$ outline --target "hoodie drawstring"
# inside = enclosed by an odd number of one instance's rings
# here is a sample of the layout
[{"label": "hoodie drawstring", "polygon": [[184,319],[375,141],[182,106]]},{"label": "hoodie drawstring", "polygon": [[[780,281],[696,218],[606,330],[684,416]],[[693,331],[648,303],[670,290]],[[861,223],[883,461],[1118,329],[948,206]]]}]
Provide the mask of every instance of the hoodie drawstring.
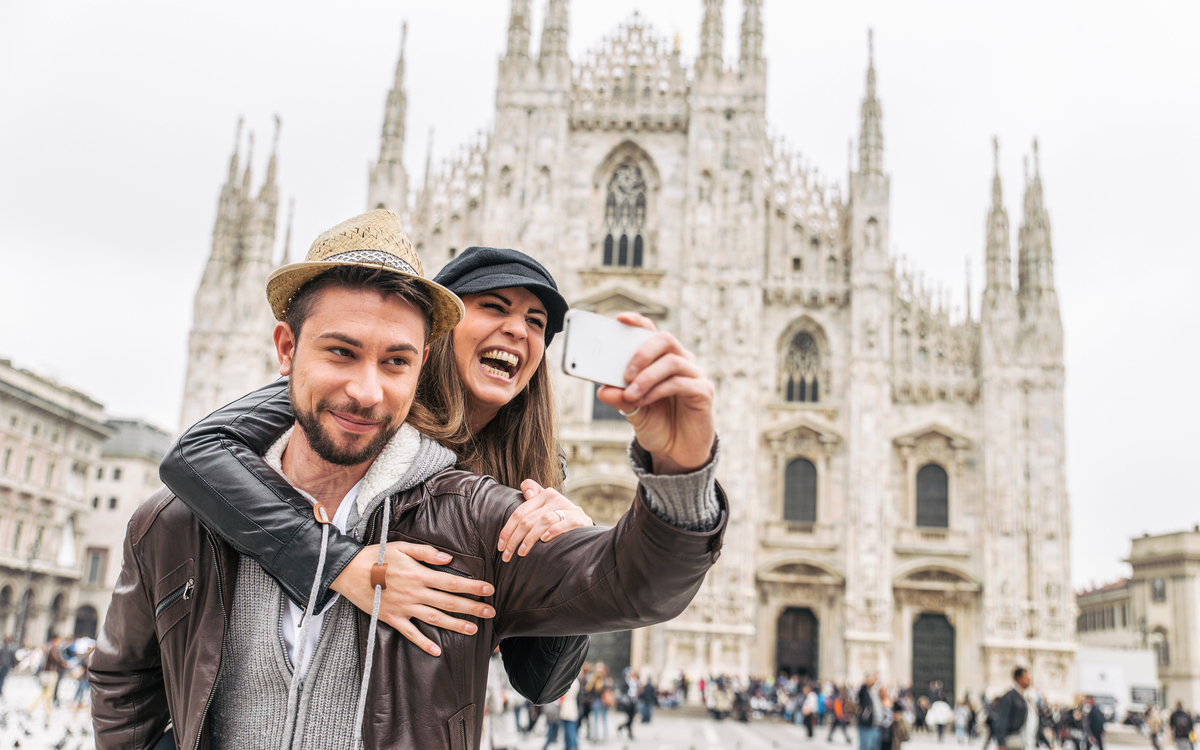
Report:
[{"label": "hoodie drawstring", "polygon": [[290,750],[293,744],[293,737],[298,711],[298,707],[301,667],[305,662],[308,640],[308,635],[326,561],[329,531],[332,524],[327,515],[323,506],[314,502],[314,512],[322,528],[322,538],[317,568],[298,639],[298,655],[289,684],[287,707],[285,716],[286,721],[281,741],[281,750]]},{"label": "hoodie drawstring", "polygon": [[[365,661],[354,723],[354,733],[351,747],[356,749],[361,746],[362,730],[369,682],[373,661],[374,650],[383,585],[376,583],[367,644]],[[391,497],[387,496],[384,500],[379,546],[378,565],[385,566],[388,525],[391,514]]]}]

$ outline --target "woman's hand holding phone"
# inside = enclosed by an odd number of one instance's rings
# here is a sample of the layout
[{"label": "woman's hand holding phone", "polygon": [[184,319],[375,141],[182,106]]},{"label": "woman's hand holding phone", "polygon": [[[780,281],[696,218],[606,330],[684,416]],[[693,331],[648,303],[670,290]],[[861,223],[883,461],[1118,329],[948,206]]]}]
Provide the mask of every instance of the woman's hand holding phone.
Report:
[{"label": "woman's hand holding phone", "polygon": [[[625,372],[627,387],[602,386],[597,393],[599,400],[627,414],[640,444],[652,456],[654,473],[663,475],[687,473],[698,469],[708,463],[716,435],[714,409],[715,388],[691,353],[671,333],[657,332],[636,351]],[[628,325],[658,331],[651,320],[637,313],[628,312],[618,315],[617,320]]]}]

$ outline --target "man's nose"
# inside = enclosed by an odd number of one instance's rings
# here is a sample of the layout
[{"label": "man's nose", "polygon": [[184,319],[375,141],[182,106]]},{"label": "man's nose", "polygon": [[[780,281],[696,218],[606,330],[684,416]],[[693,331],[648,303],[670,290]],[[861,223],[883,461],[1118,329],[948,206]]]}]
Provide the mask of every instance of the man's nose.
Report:
[{"label": "man's nose", "polygon": [[371,363],[364,363],[347,383],[345,389],[348,396],[360,407],[364,409],[370,409],[382,402],[383,398],[383,389],[376,369]]}]

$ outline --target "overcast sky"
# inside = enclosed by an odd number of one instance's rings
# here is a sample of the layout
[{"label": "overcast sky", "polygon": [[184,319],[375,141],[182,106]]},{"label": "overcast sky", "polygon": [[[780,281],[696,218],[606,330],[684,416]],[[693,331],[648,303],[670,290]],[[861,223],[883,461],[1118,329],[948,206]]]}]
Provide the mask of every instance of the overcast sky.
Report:
[{"label": "overcast sky", "polygon": [[[1200,412],[1195,386],[1200,272],[1196,219],[1200,196],[1200,69],[1194,53],[1200,18],[1196,2],[1114,3],[813,2],[765,0],[770,126],[845,193],[848,139],[857,137],[869,27],[873,27],[885,142],[885,169],[892,175],[891,244],[962,305],[969,258],[977,314],[992,171],[991,137],[1001,139],[1001,170],[1014,241],[1021,218],[1022,158],[1038,136],[1066,339],[1068,483],[1074,518],[1073,577],[1077,586],[1118,576],[1131,534],[1185,529],[1200,521],[1200,494],[1192,471]],[[279,160],[281,243],[288,199],[295,198],[294,254],[325,228],[365,209],[367,165],[376,156],[384,102],[393,75],[402,20],[409,20],[407,166],[414,188],[423,174],[428,133],[433,127],[435,163],[492,123],[497,62],[506,41],[507,0],[464,0],[320,3],[213,1],[202,3],[0,2],[0,356],[90,394],[116,415],[144,417],[172,431],[177,427],[194,293],[209,252],[217,199],[240,116],[256,134],[256,183],[262,176],[275,112],[283,118]],[[703,0],[573,0],[569,50],[576,61],[638,8],[665,38],[679,34],[685,59],[695,57]],[[725,57],[736,63],[741,3],[726,0]],[[545,0],[535,0],[534,47]]]}]

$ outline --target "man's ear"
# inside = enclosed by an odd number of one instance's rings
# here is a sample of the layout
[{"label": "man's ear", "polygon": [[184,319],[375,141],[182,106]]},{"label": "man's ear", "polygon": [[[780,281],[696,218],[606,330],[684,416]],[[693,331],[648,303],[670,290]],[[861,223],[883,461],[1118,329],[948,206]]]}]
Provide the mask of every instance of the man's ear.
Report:
[{"label": "man's ear", "polygon": [[277,323],[273,332],[273,338],[280,366],[279,374],[283,376],[290,376],[292,365],[294,359],[297,341],[289,325],[282,321]]},{"label": "man's ear", "polygon": [[428,357],[430,350],[430,345],[426,344],[423,351],[422,360],[422,365],[428,362]]}]

